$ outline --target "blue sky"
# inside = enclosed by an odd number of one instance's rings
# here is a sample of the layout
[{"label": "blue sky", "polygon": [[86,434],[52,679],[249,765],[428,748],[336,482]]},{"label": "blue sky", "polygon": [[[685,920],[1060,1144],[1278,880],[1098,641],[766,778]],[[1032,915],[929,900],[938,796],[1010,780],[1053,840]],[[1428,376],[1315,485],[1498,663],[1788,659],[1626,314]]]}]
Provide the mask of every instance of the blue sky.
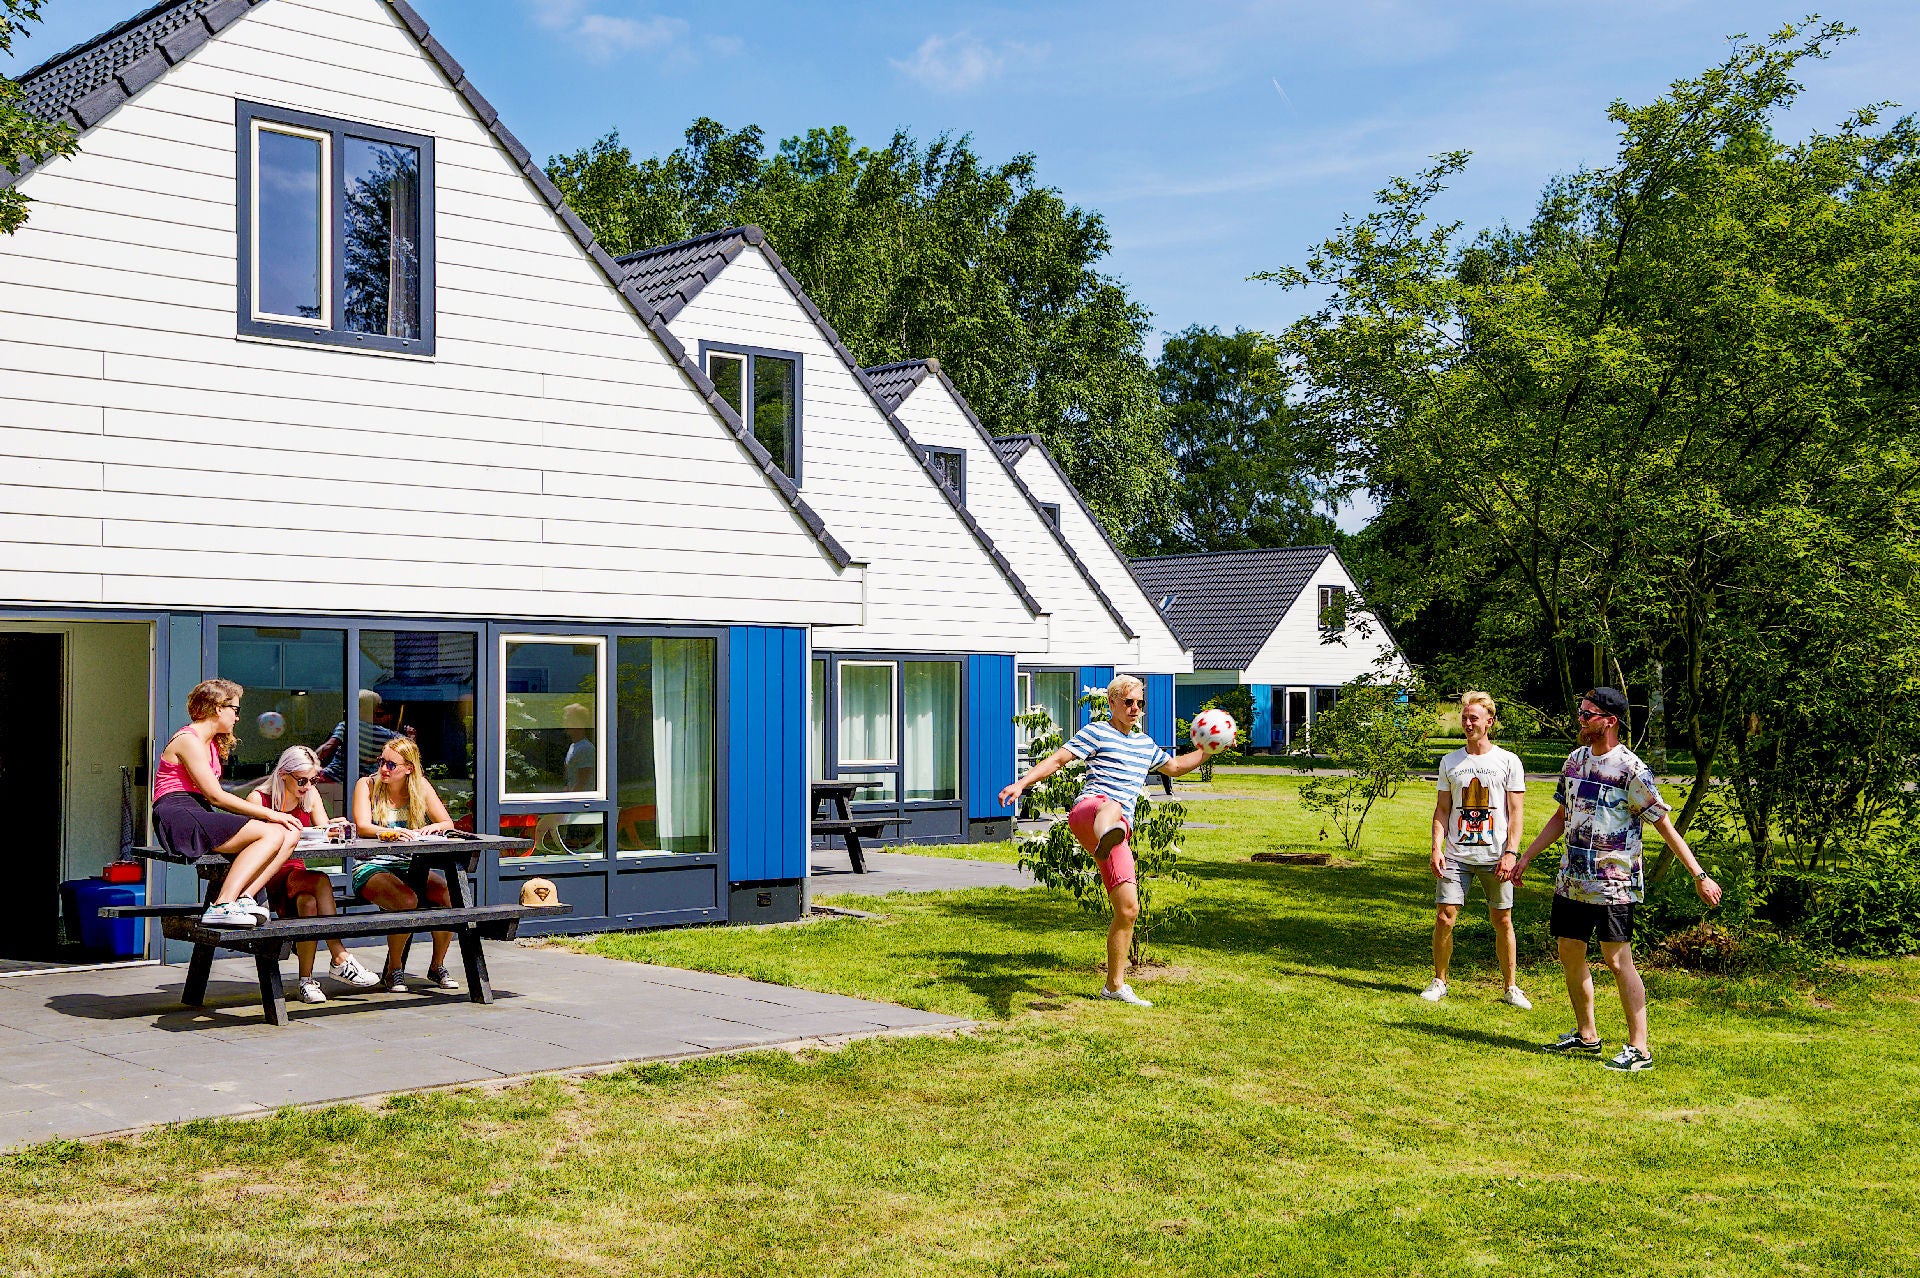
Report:
[{"label": "blue sky", "polygon": [[[1035,152],[1042,180],[1107,217],[1115,247],[1108,265],[1153,312],[1158,334],[1198,324],[1279,330],[1300,314],[1304,300],[1245,277],[1298,260],[1349,211],[1362,211],[1388,176],[1412,171],[1436,152],[1464,147],[1476,156],[1442,210],[1474,227],[1525,216],[1547,177],[1610,157],[1615,137],[1604,111],[1614,97],[1640,103],[1724,56],[1728,34],[1764,32],[1803,12],[1804,0],[1515,0],[1447,3],[1406,0],[1184,0],[1179,5],[1115,0],[1020,5],[843,3],[829,6],[745,0],[714,6],[667,0],[413,0],[417,8],[538,157],[577,147],[615,128],[638,155],[670,150],[695,116],[762,126],[773,139],[836,122],[874,146],[902,127],[921,137],[968,132],[988,159]],[[1920,5],[1910,0],[1853,0],[1829,12],[1861,29],[1831,60],[1806,68],[1807,91],[1787,130],[1834,124],[1854,105],[1889,99],[1920,110]],[[127,17],[146,0],[52,0],[45,25],[21,46],[14,73]]]}]

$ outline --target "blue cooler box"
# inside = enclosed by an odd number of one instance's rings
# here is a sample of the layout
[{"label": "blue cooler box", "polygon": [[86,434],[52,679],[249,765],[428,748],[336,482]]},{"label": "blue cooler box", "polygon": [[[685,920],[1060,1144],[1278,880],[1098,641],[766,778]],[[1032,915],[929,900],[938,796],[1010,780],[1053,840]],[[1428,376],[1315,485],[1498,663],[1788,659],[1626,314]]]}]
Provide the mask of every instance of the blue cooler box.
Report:
[{"label": "blue cooler box", "polygon": [[145,919],[100,918],[98,910],[106,906],[143,906],[146,902],[145,884],[109,884],[96,879],[68,881],[62,886],[71,896],[80,928],[82,944],[87,950],[110,954],[115,957],[141,957],[145,951]]}]

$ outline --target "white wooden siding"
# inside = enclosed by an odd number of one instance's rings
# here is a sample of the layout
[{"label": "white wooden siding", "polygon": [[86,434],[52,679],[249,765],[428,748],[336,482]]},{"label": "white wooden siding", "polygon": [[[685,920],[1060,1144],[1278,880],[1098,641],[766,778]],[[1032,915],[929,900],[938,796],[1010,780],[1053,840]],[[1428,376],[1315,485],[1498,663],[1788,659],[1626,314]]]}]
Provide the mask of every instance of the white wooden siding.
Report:
[{"label": "white wooden siding", "polygon": [[1329,553],[1240,678],[1243,683],[1282,686],[1325,686],[1341,684],[1369,672],[1388,676],[1398,671],[1398,665],[1384,668],[1375,664],[1378,657],[1394,649],[1390,638],[1371,616],[1351,609],[1345,630],[1338,642],[1322,643],[1319,625],[1318,588],[1322,585],[1339,585],[1348,591],[1350,600],[1356,596],[1354,583],[1336,555]]},{"label": "white wooden siding", "polygon": [[1045,645],[1046,621],[1036,620],[908,448],[758,247],[750,246],[669,323],[674,335],[695,354],[702,340],[794,352],[802,358],[801,492],[855,558],[866,563],[868,610],[864,625],[838,626],[816,633],[815,645],[824,650],[850,650],[1019,653]]},{"label": "white wooden siding", "polygon": [[1192,654],[1182,646],[1157,609],[1157,600],[1148,599],[1106,536],[1087,515],[1077,497],[1038,448],[1028,448],[1016,465],[1017,473],[1039,500],[1060,505],[1062,533],[1139,636],[1139,654],[1135,663],[1125,667],[1134,672],[1179,673],[1192,671]]},{"label": "white wooden siding", "polygon": [[[378,0],[278,0],[254,10],[84,136],[80,154],[27,176],[20,188],[35,200],[28,226],[0,243],[0,538],[0,599],[26,602],[780,624],[859,620],[861,570],[839,571],[403,28]],[[431,360],[236,338],[236,98],[431,136],[436,146],[437,354]]]},{"label": "white wooden siding", "polygon": [[1138,659],[1138,641],[1128,638],[1061,547],[1038,509],[1021,493],[1010,473],[938,377],[928,376],[895,411],[919,444],[965,451],[966,505],[1050,616],[1046,647],[1020,651],[1019,660],[1026,664],[1129,666]]}]

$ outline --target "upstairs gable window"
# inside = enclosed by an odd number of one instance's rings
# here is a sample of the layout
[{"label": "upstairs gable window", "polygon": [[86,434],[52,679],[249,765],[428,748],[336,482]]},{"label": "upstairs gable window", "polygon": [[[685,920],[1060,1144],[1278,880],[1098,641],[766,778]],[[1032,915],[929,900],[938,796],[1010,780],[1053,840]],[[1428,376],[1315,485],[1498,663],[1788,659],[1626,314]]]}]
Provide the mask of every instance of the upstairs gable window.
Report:
[{"label": "upstairs gable window", "polygon": [[942,483],[961,504],[965,505],[965,455],[964,450],[929,447],[926,452],[928,462]]},{"label": "upstairs gable window", "polygon": [[720,395],[733,407],[750,433],[766,449],[782,472],[798,485],[801,481],[802,364],[797,353],[701,342],[701,353],[708,374]]},{"label": "upstairs gable window", "polygon": [[1061,508],[1058,503],[1042,502],[1038,504],[1043,515],[1057,530],[1061,525]]},{"label": "upstairs gable window", "polygon": [[238,162],[240,274],[238,328],[243,335],[425,355],[434,353],[433,139],[242,102],[238,107]]},{"label": "upstairs gable window", "polygon": [[1343,633],[1346,627],[1347,592],[1342,585],[1320,585],[1318,589],[1318,618],[1320,631],[1326,635],[1337,635]]}]

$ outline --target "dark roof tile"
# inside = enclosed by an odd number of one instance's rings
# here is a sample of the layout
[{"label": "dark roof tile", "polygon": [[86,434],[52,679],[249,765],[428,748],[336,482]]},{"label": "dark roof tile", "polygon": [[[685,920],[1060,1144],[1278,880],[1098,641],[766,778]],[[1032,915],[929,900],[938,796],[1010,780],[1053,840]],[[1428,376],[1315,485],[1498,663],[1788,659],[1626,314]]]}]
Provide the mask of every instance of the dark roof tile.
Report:
[{"label": "dark roof tile", "polygon": [[627,255],[618,259],[628,278],[661,316],[670,321],[749,244],[744,228],[734,227]]},{"label": "dark roof tile", "polygon": [[1174,601],[1161,612],[1180,640],[1193,651],[1196,670],[1245,670],[1332,550],[1328,545],[1137,558],[1130,564],[1156,606],[1169,594]]},{"label": "dark roof tile", "polygon": [[[171,41],[170,63],[180,61],[208,38],[209,31],[201,16],[219,6],[224,17],[229,0],[163,0],[98,35],[47,60],[16,77],[23,92],[22,106],[30,113],[45,120],[73,122],[68,115],[74,108],[165,43]],[[246,10],[245,0],[240,0],[240,11]],[[90,127],[94,120],[87,120],[82,127]],[[155,77],[147,76],[140,87]]]},{"label": "dark roof tile", "polygon": [[911,360],[888,365],[871,367],[864,370],[877,391],[890,408],[897,408],[932,371],[933,363],[927,360]]},{"label": "dark roof tile", "polygon": [[1015,466],[1037,440],[1036,436],[1027,434],[1013,436],[997,437],[994,442],[995,449],[1009,466]]}]

